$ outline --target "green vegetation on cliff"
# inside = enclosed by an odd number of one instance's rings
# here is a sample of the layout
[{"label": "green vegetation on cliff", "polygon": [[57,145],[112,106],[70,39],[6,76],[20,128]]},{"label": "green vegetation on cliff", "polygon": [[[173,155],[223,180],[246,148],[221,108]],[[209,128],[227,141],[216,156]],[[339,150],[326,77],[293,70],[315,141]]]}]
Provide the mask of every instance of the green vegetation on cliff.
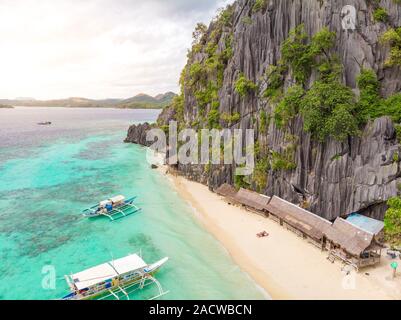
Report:
[{"label": "green vegetation on cliff", "polygon": [[377,78],[377,76],[373,70],[363,69],[357,79],[358,87],[360,90],[360,98],[358,104],[358,110],[363,122],[384,116],[390,116],[394,122],[398,123],[401,122],[401,94],[395,94],[386,99],[383,99],[380,94],[380,83]]},{"label": "green vegetation on cliff", "polygon": [[351,89],[342,84],[338,79],[332,79],[328,80],[317,80],[307,92],[301,103],[301,112],[304,117],[304,122],[305,130],[312,133],[318,140],[323,141],[328,137],[332,137],[338,140],[345,140],[348,136],[352,136],[358,134],[358,119],[355,113],[355,108],[354,97]]},{"label": "green vegetation on cliff", "polygon": [[[304,124],[304,130],[310,133],[314,139],[323,142],[329,137],[344,142],[348,137],[359,135],[363,126],[368,122],[382,116],[390,116],[398,124],[401,120],[401,94],[397,94],[385,99],[381,95],[380,83],[375,72],[370,69],[362,68],[357,80],[359,94],[343,83],[343,64],[333,51],[337,34],[325,27],[313,35],[308,35],[303,24],[291,31],[281,46],[281,55],[276,64],[268,67],[263,78],[253,82],[244,72],[239,72],[232,83],[232,89],[247,103],[247,97],[253,95],[268,102],[268,108],[261,107],[257,115],[252,114],[252,121],[258,123],[260,133],[267,134],[271,118],[278,128],[287,131],[293,119],[301,114]],[[187,102],[194,107],[191,101],[196,100],[195,110],[189,111],[197,117],[185,125],[199,128],[213,128],[230,127],[240,121],[242,115],[235,111],[227,112],[220,105],[225,70],[234,54],[233,44],[234,34],[233,6],[228,6],[214,19],[209,28],[202,24],[198,24],[193,34],[193,45],[188,54],[188,62],[182,73],[180,84],[182,93],[172,105],[176,108],[177,116],[184,125],[184,107]],[[257,157],[257,167],[254,179],[258,188],[262,188],[265,181],[264,170],[292,170],[296,168],[294,160],[295,148],[287,147],[278,152],[270,150]],[[388,65],[398,65],[401,49],[401,29],[391,29],[383,35],[381,42],[391,45],[391,54]],[[373,8],[373,19],[384,22],[387,18],[385,10],[375,4]],[[253,4],[252,15],[266,9],[267,1],[261,0]],[[401,140],[401,126],[397,126],[398,134]],[[259,96],[259,88],[264,89]],[[248,183],[240,180],[239,184]]]},{"label": "green vegetation on cliff", "polygon": [[389,17],[388,13],[387,13],[386,9],[382,8],[383,7],[379,7],[374,10],[373,15],[374,21],[379,22],[387,22]]},{"label": "green vegetation on cliff", "polygon": [[252,9],[252,10],[254,13],[259,11],[264,10],[267,8],[267,0],[256,0],[254,5]]},{"label": "green vegetation on cliff", "polygon": [[[220,104],[219,91],[223,85],[224,75],[224,71],[228,62],[233,54],[232,44],[233,38],[231,33],[226,31],[231,29],[232,25],[233,6],[228,6],[223,10],[221,10],[213,22],[213,27],[209,31],[204,24],[198,24],[193,35],[193,43],[192,48],[188,54],[189,61],[182,74],[180,83],[182,93],[189,92],[195,97],[197,103],[199,120],[195,121],[197,125],[206,126],[212,129],[221,127],[221,121],[230,124],[239,120],[237,115],[233,114],[227,114],[221,115],[219,110]],[[202,55],[202,60],[194,60],[194,56],[198,54]],[[222,38],[224,43],[224,48],[219,48],[218,45]]]},{"label": "green vegetation on cliff", "polygon": [[299,85],[294,85],[287,90],[286,94],[278,104],[275,109],[274,115],[274,119],[276,124],[279,128],[284,128],[288,123],[299,111],[300,102],[305,94],[303,87]]},{"label": "green vegetation on cliff", "polygon": [[[392,136],[387,138],[387,133],[392,132],[393,124],[383,119],[365,126],[379,117],[388,116],[395,120],[398,138],[401,142],[401,93],[390,96],[399,86],[395,76],[401,60],[401,34],[395,26],[393,13],[380,8],[376,0],[369,1],[367,9],[360,14],[359,25],[367,30],[359,29],[351,34],[359,36],[355,40],[355,59],[343,59],[351,54],[346,40],[347,34],[336,24],[327,23],[327,28],[315,29],[321,22],[328,21],[337,7],[331,8],[310,2],[310,9],[319,16],[319,23],[309,20],[307,12],[295,12],[299,5],[292,3],[284,7],[275,2],[253,0],[234,3],[217,16],[208,27],[200,23],[194,32],[193,45],[188,54],[188,60],[181,77],[181,95],[172,103],[181,126],[197,129],[210,128],[254,128],[257,141],[254,173],[248,177],[234,177],[231,169],[222,166],[208,165],[198,171],[202,181],[207,181],[212,187],[224,182],[235,182],[236,186],[268,193],[278,192],[292,198],[295,193],[307,195],[309,179],[318,190],[332,190],[327,173],[318,171],[314,165],[333,166],[336,178],[354,180],[353,173],[361,170],[372,179],[379,179],[375,174],[370,175],[366,168],[377,164],[376,156],[370,156],[370,140],[364,145],[365,140],[351,138],[366,132],[373,144],[381,144],[380,152],[387,152],[387,146],[381,143],[382,135],[370,137],[371,132],[382,132],[391,147],[395,142]],[[278,17],[283,24],[295,25],[304,20],[306,25],[299,25],[284,38],[281,33],[289,31],[274,28],[272,16]],[[363,166],[347,156],[348,151],[352,155],[369,154],[369,165]],[[379,37],[382,45],[390,49],[386,66],[384,62],[383,51],[375,51]],[[346,186],[346,191],[352,201],[360,203],[362,197],[354,194],[354,186]],[[343,214],[344,209],[341,203],[336,201],[335,215]],[[369,201],[375,209],[382,201],[370,195]],[[326,203],[332,199],[325,195],[318,195],[314,189],[314,196]],[[320,200],[313,202],[319,212],[326,214]],[[294,14],[289,17],[282,14],[290,7]],[[362,185],[363,192],[370,192],[370,186]],[[295,189],[280,186],[290,182]],[[336,200],[344,197],[335,190]],[[400,154],[396,153],[393,160],[399,162]],[[330,138],[344,143],[328,143]],[[387,194],[393,185],[382,192]],[[344,164],[348,170],[339,170]],[[355,74],[355,70],[360,70],[360,74]],[[382,83],[389,86],[381,88]],[[388,79],[383,77],[391,74]]]},{"label": "green vegetation on cliff", "polygon": [[397,246],[401,246],[401,198],[395,197],[388,201],[389,208],[386,213],[384,218],[385,228],[385,232],[386,240],[393,245]]},{"label": "green vegetation on cliff", "polygon": [[392,28],[385,32],[382,37],[381,39],[381,43],[390,45],[390,55],[386,62],[387,67],[396,66],[401,66],[401,27],[397,27],[399,28]]},{"label": "green vegetation on cliff", "polygon": [[[292,31],[282,47],[282,61],[276,66],[270,67],[266,73],[268,86],[263,97],[270,98],[272,102],[277,102],[274,112],[274,118],[276,125],[280,128],[285,128],[289,121],[299,114],[303,114],[305,130],[311,133],[318,140],[323,141],[329,137],[342,141],[351,136],[359,135],[359,127],[368,121],[383,116],[389,116],[396,122],[401,122],[401,94],[396,94],[384,100],[380,95],[380,84],[374,71],[369,69],[362,69],[357,81],[360,92],[359,99],[350,88],[342,83],[342,67],[336,56],[330,53],[330,49],[334,46],[335,34],[324,28],[310,39],[305,32],[302,24]],[[283,64],[289,65],[293,78],[298,82],[283,93],[284,79]],[[316,71],[318,78],[309,87],[305,84],[309,79],[312,71]],[[393,48],[392,61],[395,61],[396,54]]]},{"label": "green vegetation on cliff", "polygon": [[[303,115],[305,131],[310,132],[318,141],[323,141],[329,137],[342,141],[348,137],[358,135],[360,127],[368,121],[384,115],[390,116],[398,123],[401,119],[401,98],[398,94],[384,100],[380,95],[380,84],[373,70],[363,69],[357,81],[361,97],[356,96],[354,92],[342,82],[342,64],[332,51],[336,37],[336,33],[324,28],[309,38],[302,24],[291,31],[281,48],[281,59],[277,64],[267,68],[264,79],[265,89],[262,96],[275,106],[273,115],[260,114],[260,126],[262,134],[266,132],[266,120],[272,117],[278,127],[284,129],[295,116]],[[233,54],[233,36],[232,32],[233,20],[233,6],[227,6],[214,20],[209,30],[204,24],[199,24],[194,32],[193,47],[188,54],[189,60],[181,79],[182,92],[192,96],[196,99],[198,110],[198,119],[192,123],[200,127],[219,128],[223,125],[229,126],[240,121],[237,114],[220,113],[220,98],[219,93],[224,81],[224,71]],[[244,73],[240,73],[233,85],[236,92],[243,98],[258,91],[259,85],[246,77]],[[383,36],[383,40],[392,46],[392,63],[396,63],[398,54],[398,35],[396,30],[390,31]],[[289,72],[296,83],[284,90],[284,80]],[[255,2],[256,11],[263,9],[265,1]],[[315,82],[309,83],[312,72],[316,75]],[[378,8],[377,15],[383,14]],[[181,99],[185,104],[185,96]],[[221,45],[223,39],[224,46]]]},{"label": "green vegetation on cliff", "polygon": [[235,91],[242,97],[244,97],[256,91],[258,87],[257,86],[255,83],[248,79],[247,79],[243,73],[241,73],[235,83]]},{"label": "green vegetation on cliff", "polygon": [[[282,61],[279,65],[269,69],[268,82],[273,83],[273,88],[268,87],[265,92],[265,98],[274,95],[284,84],[281,64],[288,64],[293,77],[297,83],[288,89],[281,97],[274,111],[274,118],[276,125],[280,128],[285,128],[289,121],[299,114],[303,114],[305,130],[319,140],[324,141],[328,136],[340,140],[344,140],[350,135],[357,135],[359,122],[355,113],[356,109],[355,98],[351,89],[342,84],[340,80],[341,72],[341,67],[336,57],[329,52],[334,45],[336,34],[324,28],[310,39],[304,30],[304,26],[300,25],[293,30],[282,46]],[[307,89],[306,83],[314,69],[318,73],[318,79]]]}]

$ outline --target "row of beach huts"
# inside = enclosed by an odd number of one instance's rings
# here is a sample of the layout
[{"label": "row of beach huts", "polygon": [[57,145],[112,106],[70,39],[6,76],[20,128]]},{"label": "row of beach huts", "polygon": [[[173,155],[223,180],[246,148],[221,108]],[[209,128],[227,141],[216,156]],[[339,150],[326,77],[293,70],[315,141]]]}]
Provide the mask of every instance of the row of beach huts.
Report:
[{"label": "row of beach huts", "polygon": [[328,252],[328,259],[332,262],[339,260],[345,264],[352,266],[358,271],[362,268],[376,265],[380,263],[381,254],[384,247],[381,241],[383,235],[384,223],[355,213],[350,215],[345,219],[340,217],[332,222],[314,214],[298,206],[276,196],[270,197],[245,189],[236,190],[232,185],[224,184],[215,190],[216,193],[225,198],[228,203],[245,207],[246,209],[272,219],[281,225],[319,248],[320,250]]}]

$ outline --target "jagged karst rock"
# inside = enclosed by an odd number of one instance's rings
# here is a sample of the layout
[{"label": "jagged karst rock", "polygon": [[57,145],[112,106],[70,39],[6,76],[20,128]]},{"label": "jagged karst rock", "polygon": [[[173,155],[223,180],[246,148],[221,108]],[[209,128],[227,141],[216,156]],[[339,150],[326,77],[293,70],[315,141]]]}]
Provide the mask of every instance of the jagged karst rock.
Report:
[{"label": "jagged karst rock", "polygon": [[[359,211],[366,213],[382,220],[384,211],[383,202],[393,196],[397,195],[401,172],[399,163],[395,160],[394,154],[400,152],[401,150],[395,135],[394,126],[390,118],[382,117],[368,124],[360,137],[353,137],[342,143],[331,139],[323,143],[314,142],[309,135],[303,133],[302,120],[298,118],[293,134],[301,138],[295,156],[297,164],[297,169],[289,172],[281,172],[277,175],[270,175],[266,193],[270,195],[277,194],[297,204],[306,199],[312,211],[331,220],[339,216]],[[268,145],[279,145],[280,140],[271,140]]]},{"label": "jagged karst rock", "polygon": [[132,143],[141,145],[150,147],[149,146],[153,143],[152,142],[148,142],[146,139],[147,132],[153,128],[149,123],[145,123],[143,124],[133,125],[128,129],[128,133],[126,139],[123,141],[126,143]]},{"label": "jagged karst rock", "polygon": [[127,143],[132,143],[141,145],[146,146],[150,146],[155,142],[146,140],[147,132],[152,129],[157,128],[168,125],[171,121],[175,120],[176,110],[170,106],[169,107],[164,108],[157,119],[157,123],[153,124],[146,123],[129,126],[131,127],[128,130],[127,136],[124,142]]},{"label": "jagged karst rock", "polygon": [[171,106],[164,108],[158,118],[157,121],[158,126],[164,126],[169,125],[170,121],[174,121],[176,116],[176,110]]},{"label": "jagged karst rock", "polygon": [[[363,67],[373,69],[381,80],[382,95],[386,97],[401,90],[401,68],[385,68],[384,63],[389,53],[389,48],[380,44],[378,40],[388,26],[401,26],[401,6],[390,0],[382,0],[381,5],[391,15],[388,24],[374,22],[372,18],[372,7],[364,0],[286,0],[268,1],[267,9],[253,12],[254,0],[237,0],[234,5],[233,21],[231,30],[224,30],[217,49],[221,51],[225,48],[224,35],[231,31],[233,36],[233,55],[225,68],[223,83],[219,93],[219,113],[240,114],[241,118],[232,128],[255,129],[256,139],[264,148],[281,152],[287,143],[286,136],[290,135],[296,138],[295,170],[268,171],[267,184],[264,193],[270,196],[276,195],[297,204],[306,203],[312,212],[331,220],[343,215],[358,211],[382,220],[386,207],[385,201],[396,195],[401,184],[401,167],[397,156],[401,151],[391,119],[386,117],[377,119],[367,124],[359,137],[350,137],[345,143],[329,139],[321,144],[304,131],[303,119],[299,116],[289,122],[285,130],[279,130],[272,120],[266,132],[261,133],[259,115],[262,109],[271,115],[274,106],[254,94],[241,98],[235,90],[235,81],[241,72],[249,79],[259,84],[261,92],[265,89],[264,83],[260,81],[269,65],[275,65],[280,59],[281,45],[291,30],[303,22],[307,34],[313,35],[325,27],[336,32],[335,53],[340,59],[344,67],[343,82],[357,93],[356,79]],[[178,169],[188,178],[207,184],[212,190],[224,183],[234,184],[233,166],[219,166],[179,165]],[[185,91],[184,116],[186,124],[190,124],[199,119],[199,111],[195,96],[189,91]],[[357,11],[357,24],[355,30],[343,30],[341,10],[346,5],[353,5]],[[144,128],[131,128],[126,141],[142,141]],[[167,110],[158,123],[164,125],[175,116],[171,110]],[[203,60],[207,57],[200,52],[189,59],[188,64]],[[292,85],[295,81],[289,75],[285,80],[285,87]],[[309,85],[316,79],[316,74],[312,73]],[[211,24],[207,34],[212,33],[215,24]],[[247,17],[250,22],[245,24]]]}]

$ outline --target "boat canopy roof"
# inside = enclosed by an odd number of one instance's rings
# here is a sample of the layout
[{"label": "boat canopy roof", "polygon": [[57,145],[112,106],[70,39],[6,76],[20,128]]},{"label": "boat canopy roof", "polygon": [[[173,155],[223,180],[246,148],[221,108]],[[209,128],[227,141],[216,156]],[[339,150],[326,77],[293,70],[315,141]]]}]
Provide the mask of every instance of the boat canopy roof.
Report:
[{"label": "boat canopy roof", "polygon": [[112,203],[111,202],[110,200],[105,200],[103,201],[102,201],[98,204],[102,207],[106,207],[105,206]]},{"label": "boat canopy roof", "polygon": [[117,195],[119,196],[116,196],[112,198],[110,198],[110,202],[111,201],[114,203],[122,202],[125,201],[125,197],[121,195]]},{"label": "boat canopy roof", "polygon": [[72,275],[71,277],[74,283],[78,290],[80,290],[91,287],[95,285],[123,274],[133,271],[141,269],[147,266],[143,259],[136,254],[134,254],[126,257],[105,263],[80,272]]},{"label": "boat canopy roof", "polygon": [[133,254],[126,257],[109,262],[119,274],[123,274],[146,267],[147,265],[143,259],[139,256],[137,254]]}]

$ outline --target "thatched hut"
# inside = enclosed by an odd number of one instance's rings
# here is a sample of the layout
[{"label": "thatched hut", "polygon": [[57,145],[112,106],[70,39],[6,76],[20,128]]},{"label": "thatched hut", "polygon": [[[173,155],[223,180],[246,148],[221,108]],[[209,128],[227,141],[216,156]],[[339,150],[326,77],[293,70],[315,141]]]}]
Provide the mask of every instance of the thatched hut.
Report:
[{"label": "thatched hut", "polygon": [[237,190],[231,185],[227,184],[223,184],[218,188],[214,190],[217,194],[223,197],[231,204],[231,203],[235,203],[235,197],[237,193]]},{"label": "thatched hut", "polygon": [[325,246],[325,241],[324,232],[331,226],[331,222],[304,209],[298,206],[276,196],[275,195],[267,206],[267,209],[271,217],[282,225],[304,238],[308,239],[308,241],[317,246],[323,250]]},{"label": "thatched hut", "polygon": [[341,218],[337,218],[333,225],[325,231],[325,236],[327,239],[327,245],[330,252],[329,259],[334,262],[335,259],[339,259],[345,263],[353,266],[358,270],[363,267],[372,266],[380,263],[382,246],[375,240],[375,235],[367,230],[364,230],[353,224]]},{"label": "thatched hut", "polygon": [[271,198],[267,196],[248,190],[242,188],[236,193],[235,197],[235,201],[239,204],[247,208],[248,209],[260,214],[262,214],[266,213],[266,208]]}]

